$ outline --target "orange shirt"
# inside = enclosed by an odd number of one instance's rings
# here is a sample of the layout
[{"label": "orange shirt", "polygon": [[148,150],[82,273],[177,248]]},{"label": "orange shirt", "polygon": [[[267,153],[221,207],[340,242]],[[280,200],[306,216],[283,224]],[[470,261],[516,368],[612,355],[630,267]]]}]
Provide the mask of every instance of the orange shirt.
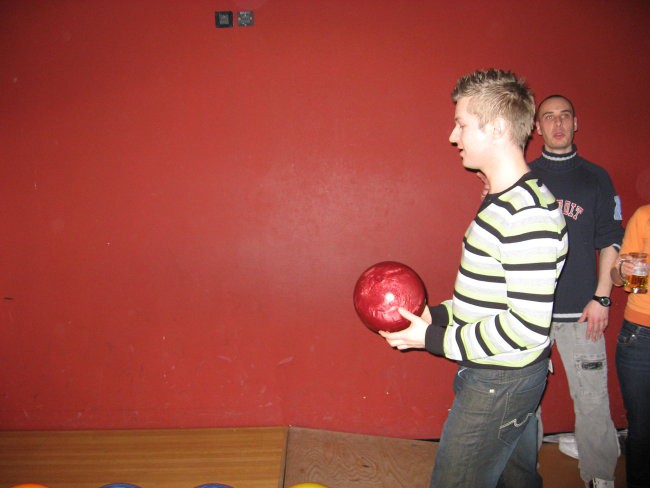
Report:
[{"label": "orange shirt", "polygon": [[[620,253],[623,254],[633,252],[644,252],[650,254],[650,205],[645,205],[638,208],[629,221],[627,225]],[[650,292],[645,294],[629,294],[626,308],[624,314],[625,319],[634,323],[650,327]]]}]

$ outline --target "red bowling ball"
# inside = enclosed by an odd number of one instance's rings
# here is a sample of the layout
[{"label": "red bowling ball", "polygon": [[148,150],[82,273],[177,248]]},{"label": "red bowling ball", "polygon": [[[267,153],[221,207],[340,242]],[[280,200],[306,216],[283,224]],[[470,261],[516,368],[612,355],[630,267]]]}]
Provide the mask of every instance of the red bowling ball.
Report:
[{"label": "red bowling ball", "polygon": [[411,323],[399,314],[398,308],[403,308],[419,316],[421,315],[426,304],[426,292],[424,284],[416,272],[409,267],[401,263],[390,261],[385,261],[372,266],[362,273],[355,286],[353,296],[354,306],[358,315],[366,326],[372,330],[394,332],[407,328]]}]

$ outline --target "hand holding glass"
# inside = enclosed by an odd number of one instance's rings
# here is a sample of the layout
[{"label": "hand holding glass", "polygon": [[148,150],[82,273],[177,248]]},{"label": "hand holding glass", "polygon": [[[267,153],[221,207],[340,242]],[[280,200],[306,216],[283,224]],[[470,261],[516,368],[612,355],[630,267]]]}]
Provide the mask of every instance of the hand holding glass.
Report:
[{"label": "hand holding glass", "polygon": [[[630,293],[639,294],[647,293],[648,283],[648,270],[647,253],[634,252],[626,254],[620,256],[621,259],[617,270],[624,281],[624,290]],[[622,270],[622,265],[625,263],[631,263],[631,270],[629,274],[624,274]]]}]

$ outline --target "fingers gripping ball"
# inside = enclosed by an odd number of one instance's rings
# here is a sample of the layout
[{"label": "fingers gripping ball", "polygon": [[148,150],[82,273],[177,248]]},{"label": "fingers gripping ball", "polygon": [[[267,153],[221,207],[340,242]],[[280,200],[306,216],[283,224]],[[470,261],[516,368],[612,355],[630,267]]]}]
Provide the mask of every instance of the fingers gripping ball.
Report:
[{"label": "fingers gripping ball", "polygon": [[426,304],[426,290],[422,281],[415,271],[404,264],[392,261],[386,261],[375,264],[362,273],[355,286],[353,296],[354,306],[360,318],[367,327],[375,331],[383,331],[394,332],[408,327],[410,322],[399,314],[400,307],[420,316]]}]

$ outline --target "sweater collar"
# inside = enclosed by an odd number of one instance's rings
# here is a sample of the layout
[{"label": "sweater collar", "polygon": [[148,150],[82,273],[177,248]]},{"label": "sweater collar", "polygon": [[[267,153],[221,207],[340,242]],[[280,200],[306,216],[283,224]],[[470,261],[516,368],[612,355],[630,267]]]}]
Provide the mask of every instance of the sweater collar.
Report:
[{"label": "sweater collar", "polygon": [[573,169],[578,165],[579,159],[577,155],[577,146],[574,144],[569,152],[562,154],[549,153],[543,146],[542,151],[542,156],[541,160],[543,165],[548,169],[563,170]]}]

